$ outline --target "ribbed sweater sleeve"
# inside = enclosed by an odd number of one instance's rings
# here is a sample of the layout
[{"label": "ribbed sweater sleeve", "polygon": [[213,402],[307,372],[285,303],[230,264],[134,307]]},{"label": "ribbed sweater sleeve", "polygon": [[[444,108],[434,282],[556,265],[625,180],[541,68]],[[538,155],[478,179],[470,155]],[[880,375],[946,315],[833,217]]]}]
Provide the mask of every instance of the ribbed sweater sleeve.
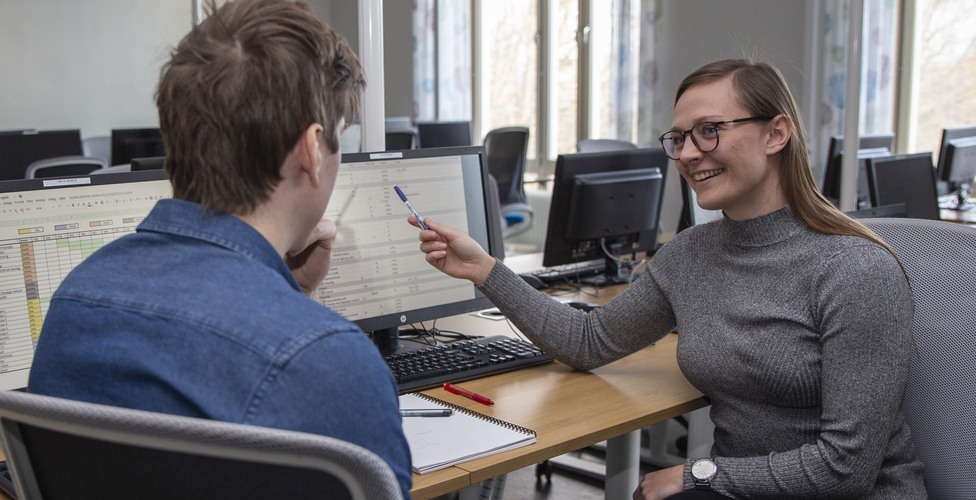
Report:
[{"label": "ribbed sweater sleeve", "polygon": [[[677,361],[688,380],[711,400],[711,418],[716,427],[713,457],[720,468],[712,488],[733,498],[925,498],[921,464],[915,457],[909,433],[899,409],[912,351],[910,289],[896,259],[881,246],[860,237],[827,235],[808,229],[786,208],[750,221],[725,220],[688,229],[662,248],[651,260],[648,271],[618,297],[588,314],[556,302],[530,287],[504,266],[496,266],[481,288],[524,334],[558,359],[578,369],[592,369],[643,348],[672,330],[678,333]],[[687,465],[685,487],[692,487]]]}]

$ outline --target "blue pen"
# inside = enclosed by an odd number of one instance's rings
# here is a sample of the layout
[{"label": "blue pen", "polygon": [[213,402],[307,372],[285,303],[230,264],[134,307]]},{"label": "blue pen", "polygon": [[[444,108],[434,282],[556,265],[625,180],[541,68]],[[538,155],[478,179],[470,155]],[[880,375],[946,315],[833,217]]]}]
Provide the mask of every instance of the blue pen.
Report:
[{"label": "blue pen", "polygon": [[429,227],[425,224],[424,219],[414,208],[409,201],[406,196],[400,188],[396,185],[393,185],[394,189],[398,195],[405,204],[410,211],[416,218],[420,226],[425,230],[429,230]]}]

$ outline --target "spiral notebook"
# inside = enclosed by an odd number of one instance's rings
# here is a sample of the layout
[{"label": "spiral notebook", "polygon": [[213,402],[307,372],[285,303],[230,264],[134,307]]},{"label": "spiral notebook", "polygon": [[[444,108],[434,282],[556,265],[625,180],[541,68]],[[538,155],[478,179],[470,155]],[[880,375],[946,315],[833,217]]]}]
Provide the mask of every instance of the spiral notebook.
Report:
[{"label": "spiral notebook", "polygon": [[452,404],[422,393],[412,393],[399,396],[400,409],[432,409],[449,408],[455,411],[449,417],[403,417],[403,427],[410,449],[414,473],[422,474],[438,470],[467,461],[535,443],[536,435],[534,431]]}]

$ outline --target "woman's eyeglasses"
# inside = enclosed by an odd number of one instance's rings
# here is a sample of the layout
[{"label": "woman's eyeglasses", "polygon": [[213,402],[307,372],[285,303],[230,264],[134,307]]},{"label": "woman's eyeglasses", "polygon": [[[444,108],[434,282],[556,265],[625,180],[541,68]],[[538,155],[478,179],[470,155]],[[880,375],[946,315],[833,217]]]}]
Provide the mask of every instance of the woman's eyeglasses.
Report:
[{"label": "woman's eyeglasses", "polygon": [[716,149],[719,143],[719,134],[720,126],[730,124],[754,121],[769,121],[775,116],[763,115],[757,115],[748,117],[722,121],[701,122],[684,131],[669,131],[658,137],[663,149],[668,157],[674,160],[678,160],[686,140],[686,136],[690,135],[692,142],[697,149],[703,153],[711,152]]}]

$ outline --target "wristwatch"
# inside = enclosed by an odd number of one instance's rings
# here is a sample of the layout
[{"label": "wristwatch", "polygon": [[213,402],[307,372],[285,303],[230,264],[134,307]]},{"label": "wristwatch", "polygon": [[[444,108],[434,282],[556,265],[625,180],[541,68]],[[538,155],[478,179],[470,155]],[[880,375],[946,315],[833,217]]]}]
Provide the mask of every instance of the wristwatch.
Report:
[{"label": "wristwatch", "polygon": [[691,473],[694,483],[695,489],[711,489],[711,481],[715,476],[717,472],[717,466],[713,460],[706,458],[695,460],[691,468]]}]

